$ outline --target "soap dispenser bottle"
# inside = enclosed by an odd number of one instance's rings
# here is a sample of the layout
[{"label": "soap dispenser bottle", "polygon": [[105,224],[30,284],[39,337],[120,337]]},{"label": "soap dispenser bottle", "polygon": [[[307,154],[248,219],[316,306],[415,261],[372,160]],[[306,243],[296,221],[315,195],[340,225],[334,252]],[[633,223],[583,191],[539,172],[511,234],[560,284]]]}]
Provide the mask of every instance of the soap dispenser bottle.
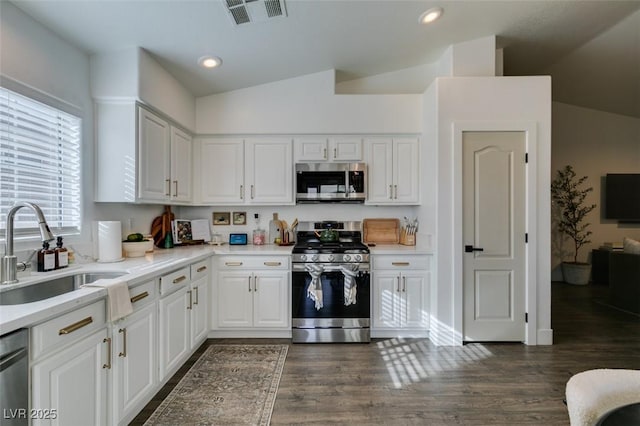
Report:
[{"label": "soap dispenser bottle", "polygon": [[49,242],[43,242],[43,247],[38,253],[38,266],[37,268],[38,272],[44,272],[49,271],[55,269],[55,252],[49,248]]},{"label": "soap dispenser bottle", "polygon": [[60,235],[57,238],[55,253],[55,269],[64,268],[68,266],[69,262],[68,256],[68,252],[67,248],[63,247],[63,239]]}]

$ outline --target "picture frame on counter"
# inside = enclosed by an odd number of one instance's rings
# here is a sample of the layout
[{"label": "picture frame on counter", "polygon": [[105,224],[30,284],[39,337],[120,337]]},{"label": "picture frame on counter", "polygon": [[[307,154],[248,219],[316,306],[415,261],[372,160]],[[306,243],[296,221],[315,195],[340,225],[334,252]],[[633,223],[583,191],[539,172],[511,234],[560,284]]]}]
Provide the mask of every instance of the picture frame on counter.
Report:
[{"label": "picture frame on counter", "polygon": [[230,225],[230,221],[231,215],[230,217],[230,212],[213,212],[213,225]]},{"label": "picture frame on counter", "polygon": [[233,225],[246,225],[246,212],[233,212]]}]

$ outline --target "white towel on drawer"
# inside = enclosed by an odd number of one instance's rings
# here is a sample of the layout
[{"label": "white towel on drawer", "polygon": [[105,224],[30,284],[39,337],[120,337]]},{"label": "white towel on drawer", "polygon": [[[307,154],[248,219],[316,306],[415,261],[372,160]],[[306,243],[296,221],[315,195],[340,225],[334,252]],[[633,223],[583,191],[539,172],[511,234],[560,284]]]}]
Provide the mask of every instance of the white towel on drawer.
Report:
[{"label": "white towel on drawer", "polygon": [[125,317],[133,312],[133,308],[130,298],[128,283],[120,279],[101,279],[85,285],[87,287],[94,287],[105,288],[107,291],[107,319],[112,322]]},{"label": "white towel on drawer", "polygon": [[341,265],[340,268],[344,276],[344,305],[348,306],[356,303],[357,286],[356,283],[355,278],[358,273],[358,264]]},{"label": "white towel on drawer", "polygon": [[323,305],[323,301],[322,282],[320,278],[323,272],[323,266],[318,264],[306,264],[305,268],[312,278],[308,286],[307,291],[307,295],[311,300],[315,302],[315,306],[316,310],[322,309]]}]

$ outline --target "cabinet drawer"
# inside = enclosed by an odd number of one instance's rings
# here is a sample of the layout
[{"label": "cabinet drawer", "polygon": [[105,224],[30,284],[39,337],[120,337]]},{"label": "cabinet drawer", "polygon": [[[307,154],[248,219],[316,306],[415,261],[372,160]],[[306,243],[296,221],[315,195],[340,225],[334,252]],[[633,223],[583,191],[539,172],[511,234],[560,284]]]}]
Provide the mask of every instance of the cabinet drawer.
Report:
[{"label": "cabinet drawer", "polygon": [[190,283],[190,267],[186,267],[160,277],[160,294],[163,296],[168,294]]},{"label": "cabinet drawer", "polygon": [[258,269],[281,270],[289,270],[290,256],[225,256],[217,259],[218,263],[217,270],[251,269],[252,270]]},{"label": "cabinet drawer", "polygon": [[46,352],[61,346],[71,344],[90,333],[106,325],[106,310],[105,299],[99,301],[73,311],[50,320],[44,323],[34,326],[31,330],[31,339],[32,359],[36,359]]},{"label": "cabinet drawer", "polygon": [[155,301],[157,294],[157,288],[155,280],[151,280],[135,287],[129,289],[130,297],[134,311],[134,312],[147,305]]},{"label": "cabinet drawer", "polygon": [[210,261],[209,259],[190,265],[191,275],[191,280],[196,281],[201,278],[209,274],[211,268],[210,265]]},{"label": "cabinet drawer", "polygon": [[373,255],[373,268],[378,270],[381,269],[388,269],[395,270],[393,269],[416,270],[430,270],[430,257],[423,255]]}]

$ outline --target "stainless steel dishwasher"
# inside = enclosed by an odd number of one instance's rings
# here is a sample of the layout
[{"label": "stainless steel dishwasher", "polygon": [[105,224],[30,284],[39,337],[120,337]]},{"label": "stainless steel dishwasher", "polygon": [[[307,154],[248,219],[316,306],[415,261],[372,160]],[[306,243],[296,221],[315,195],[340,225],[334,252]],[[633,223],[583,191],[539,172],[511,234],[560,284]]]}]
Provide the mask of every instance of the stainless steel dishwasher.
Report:
[{"label": "stainless steel dishwasher", "polygon": [[0,337],[0,410],[0,426],[28,425],[28,402],[29,398],[28,389],[29,372],[28,367],[28,329],[22,329]]}]

